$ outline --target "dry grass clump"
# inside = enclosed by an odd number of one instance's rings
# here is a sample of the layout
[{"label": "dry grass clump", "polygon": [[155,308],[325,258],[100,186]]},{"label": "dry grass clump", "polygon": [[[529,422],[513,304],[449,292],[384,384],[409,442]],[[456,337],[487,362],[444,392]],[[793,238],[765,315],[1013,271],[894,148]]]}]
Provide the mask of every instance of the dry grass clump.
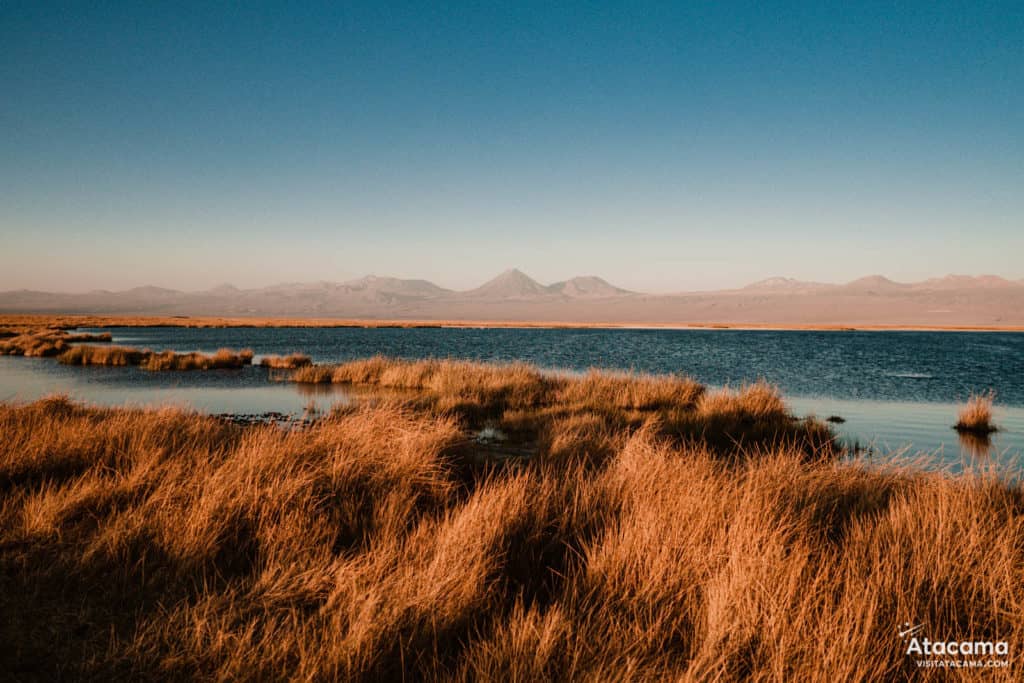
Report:
[{"label": "dry grass clump", "polygon": [[156,352],[120,346],[99,347],[85,345],[72,347],[58,357],[59,362],[69,365],[137,366],[149,371],[227,369],[240,368],[251,363],[254,353],[250,350],[234,351],[230,349],[221,349],[212,355],[195,352],[187,353],[177,353],[172,351]]},{"label": "dry grass clump", "polygon": [[[267,426],[244,428],[178,410],[91,409],[56,398],[20,407],[0,405],[0,630],[0,668],[15,679],[424,680],[940,680],[946,670],[916,668],[895,632],[903,622],[926,623],[930,638],[1021,641],[1024,631],[1024,492],[998,480],[878,469],[805,458],[801,452],[778,446],[757,458],[723,459],[710,449],[666,438],[656,415],[628,434],[610,434],[583,413],[564,425],[566,442],[611,450],[603,462],[568,465],[550,455],[504,467],[465,468],[465,437],[455,419],[386,402],[338,411],[300,433]],[[1010,681],[1012,668],[987,672]]]},{"label": "dry grass clump", "polygon": [[69,333],[62,329],[52,328],[21,333],[0,342],[0,355],[40,356],[57,356],[60,363],[72,365],[140,366],[148,370],[178,370],[236,368],[251,364],[254,354],[252,350],[235,351],[228,349],[221,349],[211,355],[193,352],[181,354],[170,351],[158,352],[118,346],[91,346],[92,343],[113,341],[111,333]]},{"label": "dry grass clump", "polygon": [[154,352],[147,353],[146,357],[140,362],[140,367],[145,370],[155,371],[184,370],[235,369],[251,364],[254,352],[247,349],[237,352],[230,349],[220,349],[212,355],[195,352],[185,353],[177,353],[172,351]]},{"label": "dry grass clump", "polygon": [[295,382],[363,385],[418,393],[438,411],[450,411],[480,419],[497,416],[505,409],[534,408],[549,402],[560,380],[545,376],[535,367],[522,363],[501,365],[449,360],[403,360],[377,356],[336,365],[314,365],[296,370],[289,378]]},{"label": "dry grass clump", "polygon": [[780,447],[802,452],[809,458],[832,458],[839,450],[833,433],[827,424],[812,417],[799,419],[791,415],[777,388],[763,380],[734,390],[726,388],[701,393],[693,409],[665,411],[663,432],[692,443],[701,443],[726,456],[743,458]]},{"label": "dry grass clump", "polygon": [[987,435],[998,430],[992,421],[993,416],[994,392],[990,391],[982,394],[972,394],[967,403],[958,413],[958,421],[954,427],[958,432],[983,435]]},{"label": "dry grass clump", "polygon": [[4,341],[0,341],[0,355],[9,355],[33,357],[49,357],[58,355],[68,349],[72,343],[91,342],[109,342],[113,339],[110,333],[90,334],[91,333],[71,334],[59,329],[48,329],[41,331],[32,331],[21,333],[11,332]]},{"label": "dry grass clump", "polygon": [[562,384],[555,401],[600,408],[611,407],[618,409],[649,410],[665,408],[688,408],[694,406],[705,392],[705,387],[691,378],[668,375],[656,375],[603,372],[592,370],[581,378],[568,378]]},{"label": "dry grass clump", "polygon": [[260,362],[260,366],[276,369],[295,369],[305,367],[312,365],[312,359],[307,354],[299,353],[293,353],[285,356],[269,355],[262,358]]},{"label": "dry grass clump", "polygon": [[746,416],[752,419],[783,419],[788,413],[787,408],[777,388],[763,381],[748,385],[745,385],[735,392],[727,388],[701,395],[697,408],[699,414],[707,416],[717,415],[738,416]]},{"label": "dry grass clump", "polygon": [[0,342],[0,355],[24,356],[29,357],[47,357],[56,355],[68,348],[68,345],[62,338],[32,334],[25,334],[16,336]]},{"label": "dry grass clump", "polygon": [[80,365],[131,366],[138,365],[146,359],[150,352],[122,346],[99,346],[82,345],[72,347],[60,354],[57,359],[60,363],[68,365]]},{"label": "dry grass clump", "polygon": [[111,342],[113,338],[111,332],[104,332],[100,333],[80,333],[74,334],[66,333],[62,338],[69,343],[86,343]]},{"label": "dry grass clump", "polygon": [[333,368],[329,366],[319,365],[312,365],[299,368],[291,375],[290,379],[295,382],[303,384],[320,384],[331,383]]},{"label": "dry grass clump", "polygon": [[332,367],[330,378],[331,383],[376,385],[396,389],[423,390],[465,401],[486,404],[500,402],[518,406],[539,405],[555,382],[542,375],[538,369],[525,363],[515,363],[502,365],[450,360],[421,360],[409,361],[376,356],[368,359],[352,361]]}]

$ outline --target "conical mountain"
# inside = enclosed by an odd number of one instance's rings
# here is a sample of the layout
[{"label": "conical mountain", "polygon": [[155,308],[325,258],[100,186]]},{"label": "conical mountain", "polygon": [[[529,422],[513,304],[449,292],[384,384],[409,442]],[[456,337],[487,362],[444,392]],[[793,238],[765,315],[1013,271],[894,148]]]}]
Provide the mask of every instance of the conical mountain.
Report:
[{"label": "conical mountain", "polygon": [[503,299],[510,298],[528,298],[549,295],[548,289],[517,269],[513,268],[505,271],[496,277],[480,286],[465,293],[468,296],[483,298]]}]

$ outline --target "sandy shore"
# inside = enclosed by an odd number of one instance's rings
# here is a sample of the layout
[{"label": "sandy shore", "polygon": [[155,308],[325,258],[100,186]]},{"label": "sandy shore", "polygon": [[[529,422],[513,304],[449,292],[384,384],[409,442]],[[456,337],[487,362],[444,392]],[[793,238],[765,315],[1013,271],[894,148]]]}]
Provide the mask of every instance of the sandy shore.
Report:
[{"label": "sandy shore", "polygon": [[372,319],[257,317],[73,315],[49,314],[0,314],[0,328],[16,329],[48,327],[76,328],[81,327],[288,327],[344,328],[348,327],[371,328],[490,328],[533,329],[723,329],[746,330],[877,331],[1024,331],[1024,326],[962,325],[936,326],[928,325],[872,324],[794,324],[769,322],[749,323],[727,323],[711,321],[655,321],[643,323],[625,323],[600,321],[582,322],[497,320]]}]

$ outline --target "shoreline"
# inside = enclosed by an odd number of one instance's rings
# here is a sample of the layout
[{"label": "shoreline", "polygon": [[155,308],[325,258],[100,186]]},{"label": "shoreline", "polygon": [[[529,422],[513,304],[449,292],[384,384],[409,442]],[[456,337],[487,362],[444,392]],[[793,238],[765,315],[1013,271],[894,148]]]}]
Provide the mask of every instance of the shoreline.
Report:
[{"label": "shoreline", "polygon": [[818,331],[850,332],[855,331],[933,332],[1023,332],[1024,325],[930,325],[877,323],[865,324],[688,321],[684,322],[653,321],[649,322],[480,320],[316,318],[220,316],[152,316],[73,314],[18,313],[0,315],[0,328],[57,327],[68,329],[77,328],[146,327],[219,328],[371,328],[534,329],[667,330]]}]

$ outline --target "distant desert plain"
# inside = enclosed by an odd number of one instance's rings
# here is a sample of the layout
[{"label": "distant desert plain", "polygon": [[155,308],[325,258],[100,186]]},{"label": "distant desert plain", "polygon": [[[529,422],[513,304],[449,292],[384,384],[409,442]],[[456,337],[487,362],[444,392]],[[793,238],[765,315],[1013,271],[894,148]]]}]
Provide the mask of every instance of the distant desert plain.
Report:
[{"label": "distant desert plain", "polygon": [[1024,329],[1024,281],[992,276],[951,275],[913,283],[898,283],[876,274],[843,284],[805,282],[782,277],[763,280],[739,289],[658,294],[629,291],[594,276],[576,277],[546,286],[513,268],[472,290],[454,291],[424,280],[371,276],[345,282],[288,283],[246,290],[226,285],[203,291],[183,291],[154,287],[142,287],[121,291],[98,290],[86,293],[61,293],[27,290],[0,291],[0,313],[165,318],[222,318],[225,324],[244,324],[245,319],[274,319],[274,324],[288,324],[289,320],[315,321],[323,325],[393,322],[397,324],[429,324],[433,322],[492,325],[509,324],[592,326],[695,326],[809,328],[857,327],[861,328]]}]

